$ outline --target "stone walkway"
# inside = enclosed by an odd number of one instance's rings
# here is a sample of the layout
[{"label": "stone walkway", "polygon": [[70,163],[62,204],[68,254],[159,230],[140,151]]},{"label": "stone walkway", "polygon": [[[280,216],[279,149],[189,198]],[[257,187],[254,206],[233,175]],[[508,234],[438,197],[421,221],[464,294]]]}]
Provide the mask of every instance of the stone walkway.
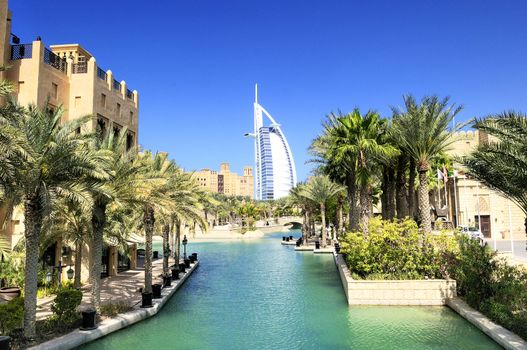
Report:
[{"label": "stone walkway", "polygon": [[[141,302],[141,294],[138,290],[144,286],[144,268],[138,268],[122,272],[115,276],[110,276],[101,280],[101,302],[103,305],[107,303],[125,303],[132,307]],[[51,315],[51,304],[56,296],[51,296],[44,298],[37,299],[37,320],[44,319]],[[161,283],[162,265],[163,259],[160,258],[153,261],[153,283]],[[90,285],[84,285],[81,289],[83,293],[82,305],[88,305],[90,302]],[[173,259],[170,259],[169,265],[173,263]]]}]

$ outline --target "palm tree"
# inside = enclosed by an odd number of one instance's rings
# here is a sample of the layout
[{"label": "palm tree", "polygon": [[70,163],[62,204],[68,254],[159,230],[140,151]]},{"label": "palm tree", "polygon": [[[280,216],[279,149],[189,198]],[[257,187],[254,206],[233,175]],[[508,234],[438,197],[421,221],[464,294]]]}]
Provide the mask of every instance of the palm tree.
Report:
[{"label": "palm tree", "polygon": [[324,133],[312,143],[312,148],[319,159],[323,159],[323,171],[334,178],[338,178],[333,172],[347,171],[346,182],[350,199],[350,221],[352,230],[356,228],[356,216],[353,212],[355,207],[355,186],[358,185],[360,191],[359,200],[360,205],[359,222],[364,234],[368,229],[372,196],[372,182],[375,167],[382,161],[397,154],[397,150],[391,145],[383,142],[381,137],[388,124],[375,112],[370,110],[363,116],[358,108],[346,115],[331,115],[328,121],[324,126]]},{"label": "palm tree", "polygon": [[406,112],[399,111],[393,121],[392,134],[406,154],[415,162],[419,176],[418,206],[422,230],[426,233],[431,233],[431,222],[427,175],[433,157],[447,150],[454,141],[453,132],[461,128],[459,124],[450,129],[449,126],[457,114],[462,110],[462,106],[450,105],[449,98],[440,99],[436,96],[425,96],[418,105],[413,97],[409,95],[404,97]]},{"label": "palm tree", "polygon": [[[499,191],[519,205],[525,214],[527,213],[527,115],[511,111],[489,116],[484,119],[475,120],[474,127],[483,133],[493,136],[496,140],[482,144],[471,154],[463,160],[464,165],[468,168],[470,175],[481,181],[491,188]],[[525,224],[525,230],[527,235],[527,218]]]},{"label": "palm tree", "polygon": [[142,180],[140,186],[136,188],[137,194],[137,201],[142,204],[141,207],[143,215],[143,226],[145,234],[145,286],[143,292],[144,294],[152,293],[152,242],[155,220],[155,213],[156,209],[170,211],[172,203],[169,193],[170,189],[168,184],[170,177],[176,171],[176,166],[174,162],[168,159],[168,154],[164,152],[157,152],[154,156],[150,151],[146,151],[139,154],[136,162],[141,168],[140,176]]},{"label": "palm tree", "polygon": [[303,190],[302,196],[318,204],[320,208],[322,227],[322,247],[326,247],[326,218],[325,214],[327,202],[344,190],[344,187],[331,181],[328,176],[317,176],[310,178]]},{"label": "palm tree", "polygon": [[43,230],[47,233],[46,241],[49,243],[60,240],[73,243],[75,247],[74,268],[75,273],[74,278],[74,288],[80,288],[81,284],[82,252],[83,245],[88,241],[91,233],[90,218],[87,214],[90,210],[92,203],[90,197],[86,197],[82,203],[61,199],[54,204],[52,211],[46,223],[47,229]]},{"label": "palm tree", "polygon": [[40,109],[33,105],[26,108],[17,107],[15,102],[8,100],[7,105],[14,105],[13,109],[18,113],[0,113],[0,124],[10,133],[21,152],[12,155],[20,157],[12,162],[16,162],[16,168],[11,169],[12,173],[8,180],[2,179],[4,188],[8,185],[11,189],[12,197],[19,197],[24,206],[26,258],[24,313],[24,333],[29,338],[33,338],[35,334],[37,284],[39,246],[43,221],[49,213],[54,199],[62,197],[74,202],[83,202],[83,199],[89,196],[86,178],[100,178],[101,174],[97,172],[92,154],[86,146],[90,139],[89,135],[77,133],[76,130],[88,122],[88,118],[81,118],[61,123],[63,108],[59,106],[55,109],[45,108]]},{"label": "palm tree", "polygon": [[352,139],[347,129],[340,124],[339,119],[345,117],[345,115],[332,113],[327,116],[327,120],[322,123],[323,129],[323,133],[313,140],[309,148],[310,152],[315,158],[310,161],[317,164],[320,173],[328,175],[333,181],[346,185],[349,210],[349,223],[351,231],[358,229],[359,209],[357,201],[356,159],[356,155],[343,147]]},{"label": "palm tree", "polygon": [[93,206],[91,212],[92,237],[90,247],[90,269],[89,279],[91,287],[91,302],[99,314],[101,305],[100,294],[101,269],[104,234],[107,225],[108,211],[111,206],[114,210],[125,207],[132,208],[137,205],[136,191],[141,188],[143,181],[139,176],[141,165],[134,161],[137,151],[133,148],[127,150],[126,143],[126,127],[117,134],[113,134],[111,125],[106,133],[101,132],[91,147],[97,155],[99,172],[109,175],[102,181],[93,182],[90,186]]}]

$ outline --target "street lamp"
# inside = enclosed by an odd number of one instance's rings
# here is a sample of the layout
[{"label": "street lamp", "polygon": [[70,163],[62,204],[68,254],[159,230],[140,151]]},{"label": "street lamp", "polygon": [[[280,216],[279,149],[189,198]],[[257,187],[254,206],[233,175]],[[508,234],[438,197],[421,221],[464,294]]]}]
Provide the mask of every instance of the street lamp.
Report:
[{"label": "street lamp", "polygon": [[45,278],[46,282],[45,294],[47,295],[47,288],[51,282],[52,278],[52,273],[49,271],[48,271]]},{"label": "street lamp", "polygon": [[184,249],[184,259],[187,259],[186,250],[186,246],[188,242],[187,237],[186,239],[186,235],[184,235],[184,238],[182,242]]},{"label": "street lamp", "polygon": [[74,271],[71,266],[70,267],[67,271],[66,274],[67,272],[67,276],[68,280],[72,281],[71,280],[73,279],[74,275]]}]

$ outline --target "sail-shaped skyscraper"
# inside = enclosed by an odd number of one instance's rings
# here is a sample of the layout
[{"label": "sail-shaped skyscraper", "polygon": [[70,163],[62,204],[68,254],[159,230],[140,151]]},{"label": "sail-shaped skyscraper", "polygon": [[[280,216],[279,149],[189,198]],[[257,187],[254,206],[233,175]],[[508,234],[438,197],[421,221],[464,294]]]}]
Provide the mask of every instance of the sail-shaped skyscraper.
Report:
[{"label": "sail-shaped skyscraper", "polygon": [[[275,120],[258,102],[257,89],[257,84],[255,90],[254,113],[254,132],[245,135],[254,137],[255,173],[255,198],[259,200],[266,200],[277,199],[286,196],[296,183],[296,171],[293,156],[286,138],[278,123]],[[264,114],[270,123],[265,126],[263,118]]]}]

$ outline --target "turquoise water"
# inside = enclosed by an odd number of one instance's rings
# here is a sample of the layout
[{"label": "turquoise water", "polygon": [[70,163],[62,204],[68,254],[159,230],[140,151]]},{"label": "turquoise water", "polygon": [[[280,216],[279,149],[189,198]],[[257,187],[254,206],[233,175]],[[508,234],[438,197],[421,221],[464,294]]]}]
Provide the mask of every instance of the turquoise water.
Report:
[{"label": "turquoise water", "polygon": [[230,242],[189,244],[187,252],[198,252],[201,264],[191,277],[156,316],[83,347],[82,349],[221,349],[368,349],[500,349],[492,340],[446,307],[348,307],[332,256],[295,252],[293,246],[282,246],[280,242],[282,234],[271,234],[262,239]]}]

